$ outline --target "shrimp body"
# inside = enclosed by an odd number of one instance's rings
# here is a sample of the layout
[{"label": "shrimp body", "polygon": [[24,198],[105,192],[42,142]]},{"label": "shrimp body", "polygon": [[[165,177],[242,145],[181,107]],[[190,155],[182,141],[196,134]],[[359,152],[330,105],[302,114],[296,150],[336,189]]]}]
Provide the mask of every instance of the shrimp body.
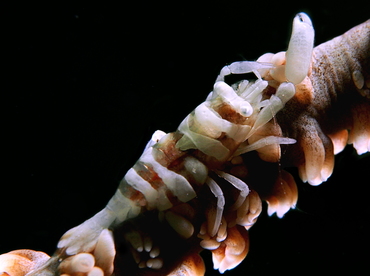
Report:
[{"label": "shrimp body", "polygon": [[[73,255],[82,251],[88,251],[103,229],[116,226],[129,219],[137,216],[146,210],[156,209],[160,211],[166,210],[182,202],[187,202],[197,196],[196,190],[205,183],[208,177],[208,170],[222,169],[223,164],[231,159],[239,148],[244,148],[246,143],[250,146],[247,140],[260,127],[267,123],[284,105],[288,98],[283,99],[282,90],[286,91],[290,98],[294,95],[294,85],[284,84],[276,95],[265,101],[263,108],[259,105],[263,99],[263,92],[269,83],[259,79],[250,83],[245,82],[235,90],[223,81],[216,82],[214,88],[205,101],[183,120],[176,132],[166,134],[160,131],[156,132],[139,159],[123,178],[115,194],[103,210],[79,226],[68,231],[61,239],[58,245],[59,248],[65,248],[67,255]],[[294,140],[281,137],[274,137],[270,143],[294,143]],[[90,242],[76,235],[82,231]],[[262,143],[259,147],[265,146],[269,143]],[[86,231],[92,233],[87,235]]]}]

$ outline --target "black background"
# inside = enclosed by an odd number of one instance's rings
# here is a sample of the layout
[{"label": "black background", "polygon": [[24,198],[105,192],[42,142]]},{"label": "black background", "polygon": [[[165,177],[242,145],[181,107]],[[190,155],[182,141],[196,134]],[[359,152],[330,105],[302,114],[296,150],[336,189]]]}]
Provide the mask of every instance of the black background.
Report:
[{"label": "black background", "polygon": [[[152,133],[157,129],[173,132],[181,121],[195,106],[203,101],[209,92],[219,71],[224,65],[237,60],[254,60],[264,53],[286,50],[293,17],[297,12],[304,11],[310,15],[316,31],[316,45],[337,36],[369,18],[369,12],[363,5],[348,1],[331,5],[309,3],[305,4],[258,4],[253,1],[228,1],[192,4],[185,2],[178,2],[168,5],[159,1],[111,5],[106,4],[32,5],[2,8],[3,30],[2,45],[6,47],[3,51],[3,79],[2,93],[5,98],[2,134],[4,138],[0,210],[1,224],[0,253],[21,248],[29,248],[52,253],[59,238],[65,231],[85,220],[104,207],[128,168],[135,162]],[[369,225],[368,221],[370,213],[367,192],[369,155],[357,157],[352,148],[348,148],[336,158],[337,165],[333,177],[321,186],[312,187],[306,183],[299,183],[299,202],[296,210],[290,212],[282,219],[268,218],[265,211],[250,232],[251,242],[250,253],[241,265],[225,275],[301,275],[326,271],[330,275],[346,271],[352,274],[368,268]],[[211,260],[207,259],[208,275],[218,275],[212,268]]]}]

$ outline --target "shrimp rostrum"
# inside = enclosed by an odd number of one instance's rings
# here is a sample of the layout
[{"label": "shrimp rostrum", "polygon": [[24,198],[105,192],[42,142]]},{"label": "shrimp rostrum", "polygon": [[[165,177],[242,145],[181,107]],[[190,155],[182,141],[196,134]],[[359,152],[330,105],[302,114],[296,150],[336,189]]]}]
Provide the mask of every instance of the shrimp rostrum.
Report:
[{"label": "shrimp rostrum", "polygon": [[[115,275],[125,275],[125,264],[119,265],[120,259],[115,249],[112,232],[120,233],[120,238],[129,250],[125,258],[132,258],[136,273],[140,275],[204,275],[205,267],[199,253],[204,248],[212,252],[214,267],[221,273],[238,265],[247,255],[249,248],[248,230],[256,221],[262,209],[261,199],[268,202],[268,215],[276,214],[280,218],[291,208],[295,207],[298,197],[296,184],[293,177],[280,167],[286,165],[297,165],[301,179],[315,185],[322,183],[332,174],[335,154],[341,151],[347,143],[352,143],[360,155],[370,150],[370,91],[369,48],[370,20],[356,27],[341,36],[314,48],[314,30],[310,18],[304,13],[299,13],[294,18],[291,38],[286,52],[264,54],[255,61],[238,61],[224,67],[217,78],[212,91],[203,103],[197,106],[181,123],[176,131],[171,133],[156,131],[139,159],[123,178],[116,192],[104,209],[91,218],[66,232],[59,241],[56,252],[48,261],[34,267],[27,275],[111,275],[115,270]],[[350,101],[347,109],[340,112],[347,120],[335,120],[330,116],[341,101]],[[264,182],[254,171],[257,166],[267,166],[271,171]],[[241,80],[231,84],[227,82],[229,75],[240,75]],[[174,244],[182,244],[182,252],[174,254]],[[346,78],[340,77],[344,70]],[[115,257],[117,269],[113,265]],[[253,75],[249,80],[244,77]]]}]

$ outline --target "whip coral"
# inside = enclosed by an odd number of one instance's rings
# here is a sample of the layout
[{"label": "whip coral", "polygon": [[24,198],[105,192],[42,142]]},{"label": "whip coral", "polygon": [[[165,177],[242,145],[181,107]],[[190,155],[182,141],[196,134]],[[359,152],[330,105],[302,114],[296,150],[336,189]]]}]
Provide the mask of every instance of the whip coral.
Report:
[{"label": "whip coral", "polygon": [[[264,63],[273,64],[273,68],[265,67],[257,72],[268,84],[267,89],[262,88],[264,95],[256,102],[259,108],[251,110],[242,101],[240,106],[235,97],[229,100],[240,114],[251,117],[254,122],[262,122],[258,128],[251,125],[248,140],[241,143],[230,160],[226,150],[223,154],[209,150],[208,144],[198,139],[207,139],[214,144],[214,148],[222,148],[218,141],[228,149],[233,149],[237,136],[227,137],[215,133],[211,139],[200,136],[211,137],[210,130],[195,131],[194,124],[200,114],[197,110],[179,126],[179,133],[169,135],[161,134],[150,141],[146,149],[153,148],[150,156],[144,154],[125,179],[131,186],[121,191],[130,193],[130,199],[140,204],[126,211],[121,209],[119,217],[131,217],[130,212],[136,216],[142,206],[148,206],[148,212],[116,228],[114,233],[117,249],[115,268],[116,275],[123,275],[128,272],[146,275],[196,275],[203,275],[206,268],[199,254],[202,248],[212,251],[214,268],[222,272],[238,265],[249,252],[249,231],[262,210],[261,199],[268,201],[268,215],[276,213],[280,218],[297,203],[297,189],[294,178],[282,168],[296,166],[302,180],[315,186],[328,179],[334,169],[334,153],[340,152],[347,142],[352,143],[359,154],[369,151],[369,62],[369,20],[362,25],[335,39],[315,48],[312,54],[313,59],[303,80],[297,79],[285,68],[292,65],[283,53],[263,55],[257,61]],[[112,236],[105,230],[99,230],[90,237],[91,224],[87,223],[77,227],[66,233],[59,244],[60,249],[51,259],[48,267],[52,275],[61,260],[60,271],[71,275],[84,271],[74,269],[82,262],[82,269],[88,268],[85,273],[110,274],[112,270],[112,257],[116,252],[112,248]],[[157,167],[150,168],[152,154],[157,162],[177,172],[181,172],[192,185],[203,185],[193,195],[190,188],[186,188],[186,182],[174,174],[173,176],[184,184],[181,192],[171,191],[175,196],[168,202],[162,201],[158,212],[154,208],[157,204],[155,199],[163,188],[157,178],[165,179],[166,174]],[[211,106],[224,119],[235,124],[243,120],[234,114],[232,108],[222,104]],[[217,96],[228,92],[228,86],[215,85],[214,92],[207,99],[218,101]],[[283,81],[293,81],[295,93],[292,99],[285,100],[285,96],[292,93],[292,89],[283,90]],[[241,95],[251,87],[237,82],[230,91]],[[155,185],[155,190],[142,190],[145,184],[141,179],[146,179]],[[99,220],[110,224],[112,219],[104,213],[98,213]],[[92,242],[82,244],[83,248],[73,242],[79,240]],[[205,169],[195,161],[200,160],[207,165]],[[113,200],[120,201],[121,197],[118,193]],[[142,196],[130,187],[142,192],[146,197]],[[203,177],[208,168],[209,172],[208,178]],[[100,267],[91,272],[96,263]],[[173,163],[171,156],[180,161]],[[351,49],[356,49],[355,54],[351,55]],[[258,80],[250,84],[258,86]],[[223,167],[220,162],[227,161]],[[101,262],[105,257],[110,260]],[[348,51],[341,51],[345,47]]]}]

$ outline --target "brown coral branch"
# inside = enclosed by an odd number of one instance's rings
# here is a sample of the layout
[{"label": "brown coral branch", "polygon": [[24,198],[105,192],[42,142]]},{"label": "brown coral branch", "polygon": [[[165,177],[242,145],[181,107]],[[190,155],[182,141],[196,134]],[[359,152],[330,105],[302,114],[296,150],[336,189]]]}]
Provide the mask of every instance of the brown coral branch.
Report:
[{"label": "brown coral branch", "polygon": [[[300,175],[304,182],[308,180],[311,184],[319,184],[331,175],[334,165],[334,144],[341,144],[347,135],[342,131],[349,130],[349,143],[353,143],[359,154],[369,151],[370,147],[368,142],[370,135],[369,88],[366,84],[370,78],[370,20],[350,30],[341,36],[315,47],[313,54],[312,73],[304,83],[298,87],[297,94],[276,117],[285,135],[297,139],[298,143],[289,148],[282,161],[298,167]],[[353,76],[358,74],[363,81],[358,84]]]},{"label": "brown coral branch", "polygon": [[[321,108],[317,108],[317,110],[313,110],[312,113],[309,114],[308,118],[304,118],[310,123],[310,128],[305,129],[307,132],[307,129],[312,129],[315,135],[312,135],[311,139],[316,139],[316,141],[319,137],[324,145],[324,147],[325,155],[323,163],[332,163],[330,162],[332,161],[328,160],[330,154],[331,156],[333,150],[330,150],[330,140],[329,140],[317,130],[324,127],[325,125],[325,128],[330,128],[330,124],[326,121],[323,119],[325,123],[318,124],[314,121],[320,118],[320,122],[322,118],[323,117],[318,117],[311,115],[316,113]],[[356,77],[356,79],[355,84],[358,89],[362,89],[361,82],[358,77]],[[355,118],[359,118],[361,117],[361,113],[354,110],[352,111],[354,119]],[[355,129],[360,127],[358,127],[352,126],[356,124],[350,122],[349,124],[344,127],[347,128],[351,128]],[[325,132],[325,135],[330,136],[338,136],[342,137],[346,135],[345,134],[341,135],[337,135],[337,132],[334,132],[334,134],[330,134]],[[298,164],[299,165],[303,166],[302,164],[306,161],[304,158],[300,158]],[[304,152],[304,148],[302,147],[308,144],[309,147],[310,143],[303,143],[301,146],[303,150],[301,148],[301,153]],[[289,128],[285,129],[282,127],[285,133],[289,132]],[[368,110],[366,107],[362,107],[361,103],[360,106],[365,111]],[[304,100],[309,101],[311,100],[309,96]],[[277,121],[280,122],[278,123],[283,125],[285,123],[282,121]],[[355,73],[351,75],[357,76],[357,74],[358,73]],[[297,126],[301,122],[296,122]],[[311,147],[313,151],[316,147]],[[356,138],[352,137],[351,139],[353,140]],[[342,140],[346,140],[345,138],[341,138]],[[361,108],[357,108],[356,110],[361,109]],[[343,131],[342,131],[338,133],[343,133]],[[344,120],[345,122],[348,120]],[[366,83],[366,81],[363,82]],[[359,86],[360,88],[357,87]],[[305,122],[307,121],[302,121]],[[303,129],[302,132],[303,134]],[[284,158],[287,159],[289,158]],[[315,177],[314,180],[316,179]],[[190,255],[193,256],[195,255]]]}]

